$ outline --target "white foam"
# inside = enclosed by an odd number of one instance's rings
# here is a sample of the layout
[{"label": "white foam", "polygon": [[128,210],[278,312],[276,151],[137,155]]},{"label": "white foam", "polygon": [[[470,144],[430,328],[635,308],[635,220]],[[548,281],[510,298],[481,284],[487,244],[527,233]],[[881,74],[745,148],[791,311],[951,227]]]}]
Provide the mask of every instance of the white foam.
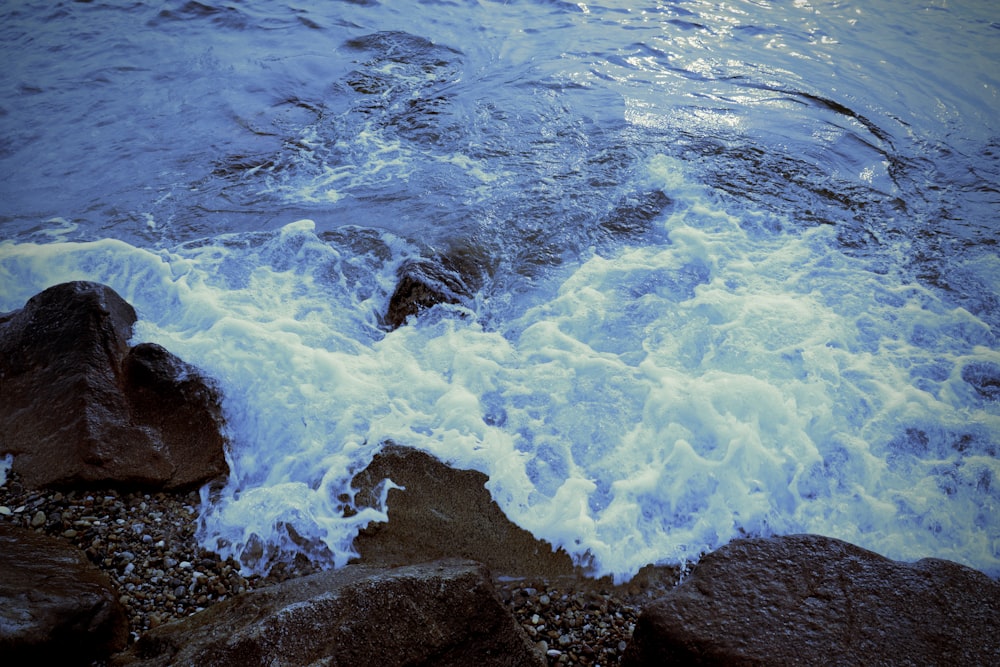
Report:
[{"label": "white foam", "polygon": [[[663,225],[670,242],[585,260],[507,321],[485,328],[473,318],[428,317],[384,336],[376,325],[398,265],[413,249],[386,236],[383,251],[359,254],[318,238],[307,220],[271,234],[230,237],[157,254],[113,240],[82,244],[0,244],[0,308],[10,310],[49,284],[82,278],[107,282],[135,305],[140,316],[135,339],[157,341],[221,381],[230,437],[232,478],[206,505],[200,536],[206,546],[260,570],[294,550],[342,564],[353,555],[351,543],[361,525],[386,519],[384,505],[350,513],[350,480],[387,440],[424,449],[459,467],[475,468],[491,476],[487,486],[508,517],[601,573],[625,579],[650,562],[687,562],[741,534],[813,532],[846,539],[894,558],[943,557],[1000,574],[1000,406],[962,377],[970,363],[1000,369],[1000,354],[989,326],[921,286],[867,268],[836,250],[835,230],[824,226],[793,235],[760,233],[752,212],[729,212],[683,174],[683,165],[664,159],[652,162],[649,176],[676,201]],[[985,260],[961,267],[972,274],[992,266]]]},{"label": "white foam", "polygon": [[6,485],[7,475],[11,468],[13,463],[13,454],[8,454],[0,458],[0,486]]}]

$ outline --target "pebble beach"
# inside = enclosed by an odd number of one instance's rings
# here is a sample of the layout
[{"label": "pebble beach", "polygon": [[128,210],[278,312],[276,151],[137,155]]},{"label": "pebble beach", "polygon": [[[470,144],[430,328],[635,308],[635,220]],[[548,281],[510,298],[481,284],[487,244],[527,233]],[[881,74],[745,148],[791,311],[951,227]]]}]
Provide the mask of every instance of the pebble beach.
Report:
[{"label": "pebble beach", "polygon": [[[67,540],[84,551],[90,560],[111,579],[129,616],[131,643],[151,628],[198,612],[235,595],[315,572],[317,567],[307,562],[273,569],[267,576],[243,576],[238,563],[201,549],[194,538],[200,501],[198,493],[154,493],[106,491],[37,491],[25,489],[14,476],[0,487],[0,520]],[[656,596],[664,584],[637,583],[616,587],[581,578],[539,579],[511,578],[495,572],[497,591],[551,665],[618,665],[642,606]]]}]

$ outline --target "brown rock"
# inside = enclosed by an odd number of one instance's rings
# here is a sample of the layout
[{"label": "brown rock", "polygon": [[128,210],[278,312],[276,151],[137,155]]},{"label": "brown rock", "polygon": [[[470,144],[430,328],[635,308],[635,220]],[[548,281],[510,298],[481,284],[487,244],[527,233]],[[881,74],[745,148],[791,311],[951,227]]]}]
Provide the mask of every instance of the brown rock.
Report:
[{"label": "brown rock", "polygon": [[925,559],[912,564],[896,562],[848,543],[812,534],[781,537],[739,540],[705,556],[682,583],[642,612],[622,665],[633,667],[670,664],[701,665],[1000,665],[1000,585],[982,573],[948,561]]},{"label": "brown rock", "polygon": [[369,466],[355,477],[351,485],[360,490],[356,502],[361,505],[376,506],[377,495],[374,490],[387,478],[406,490],[390,489],[387,498],[389,522],[372,524],[360,533],[354,544],[365,563],[400,565],[453,556],[472,559],[486,564],[491,570],[513,576],[567,576],[578,573],[568,555],[512,523],[493,500],[485,487],[488,477],[478,471],[453,469],[420,450],[389,444],[377,455]]},{"label": "brown rock", "polygon": [[384,569],[353,565],[340,570],[319,573],[241,595],[188,618],[150,630],[128,653],[117,655],[113,664],[152,667],[183,664],[243,667],[253,665],[383,667],[399,665],[437,667],[514,667],[545,664],[496,594],[487,571],[476,563],[451,560],[393,569]]},{"label": "brown rock", "polygon": [[110,288],[95,283],[75,282],[54,286],[31,298],[23,309],[0,317],[0,454],[14,453],[13,468],[28,486],[108,485],[171,489],[195,486],[226,473],[218,394],[198,371],[158,346],[146,343],[130,350],[128,343],[136,317],[134,309]]},{"label": "brown rock", "polygon": [[82,552],[63,541],[0,522],[0,655],[6,665],[33,664],[51,664],[70,665],[86,664],[124,648],[128,633],[127,618],[106,576],[91,565]]},{"label": "brown rock", "polygon": [[385,321],[390,331],[404,325],[408,318],[438,304],[461,304],[470,300],[472,291],[469,287],[465,278],[444,260],[438,261],[421,258],[406,262],[399,270],[399,280],[390,300],[385,317]]}]

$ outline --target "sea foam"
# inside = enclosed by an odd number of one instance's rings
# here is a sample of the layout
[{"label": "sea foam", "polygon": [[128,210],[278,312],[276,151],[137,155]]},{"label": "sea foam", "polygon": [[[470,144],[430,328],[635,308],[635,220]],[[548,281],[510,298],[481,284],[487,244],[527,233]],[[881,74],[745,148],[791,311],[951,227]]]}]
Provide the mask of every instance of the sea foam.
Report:
[{"label": "sea foam", "polygon": [[[647,563],[686,563],[738,536],[810,532],[842,538],[897,559],[948,558],[1000,575],[1000,408],[995,391],[1000,364],[994,332],[967,310],[950,305],[931,289],[842,252],[830,225],[782,233],[759,212],[728,209],[712,192],[686,180],[682,164],[664,158],[651,161],[648,177],[676,202],[660,221],[665,242],[592,255],[557,270],[502,321],[490,318],[490,294],[480,295],[476,312],[439,308],[389,334],[378,325],[399,264],[417,250],[394,236],[355,230],[321,238],[310,221],[295,222],[275,232],[228,236],[156,252],[109,240],[88,243],[0,244],[0,307],[11,310],[48,285],[77,278],[106,282],[137,307],[136,340],[155,340],[215,378],[223,388],[232,474],[223,488],[205,494],[200,538],[205,546],[260,572],[296,552],[340,566],[353,556],[352,540],[365,524],[386,520],[386,507],[355,508],[350,481],[387,441],[420,448],[457,467],[477,469],[489,475],[488,489],[511,520],[566,551],[596,574],[625,580]],[[985,260],[961,268],[977,274],[993,266]]]}]

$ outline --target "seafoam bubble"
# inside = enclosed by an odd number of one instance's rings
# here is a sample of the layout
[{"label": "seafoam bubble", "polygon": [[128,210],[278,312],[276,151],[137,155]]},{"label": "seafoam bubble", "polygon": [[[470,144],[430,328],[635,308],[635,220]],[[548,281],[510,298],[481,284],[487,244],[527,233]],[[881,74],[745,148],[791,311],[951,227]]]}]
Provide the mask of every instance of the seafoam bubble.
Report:
[{"label": "seafoam bubble", "polygon": [[675,205],[661,218],[666,242],[592,257],[537,286],[508,320],[485,327],[473,317],[427,317],[387,334],[376,323],[399,264],[415,250],[388,235],[319,238],[311,222],[294,223],[273,233],[226,236],[155,253],[117,242],[0,245],[0,307],[10,310],[47,285],[76,278],[105,281],[137,306],[136,340],[157,341],[217,379],[223,388],[232,475],[225,486],[206,496],[200,535],[204,545],[260,571],[299,553],[339,566],[351,557],[353,537],[366,522],[385,520],[385,506],[354,508],[350,481],[387,440],[423,449],[456,466],[489,474],[488,490],[512,520],[565,550],[594,573],[626,579],[648,562],[687,562],[739,535],[812,532],[840,537],[896,558],[945,557],[995,573],[1000,570],[999,404],[990,397],[999,361],[987,327],[965,309],[948,306],[926,288],[874,270],[838,251],[834,228],[764,234],[691,183],[667,179]]}]

